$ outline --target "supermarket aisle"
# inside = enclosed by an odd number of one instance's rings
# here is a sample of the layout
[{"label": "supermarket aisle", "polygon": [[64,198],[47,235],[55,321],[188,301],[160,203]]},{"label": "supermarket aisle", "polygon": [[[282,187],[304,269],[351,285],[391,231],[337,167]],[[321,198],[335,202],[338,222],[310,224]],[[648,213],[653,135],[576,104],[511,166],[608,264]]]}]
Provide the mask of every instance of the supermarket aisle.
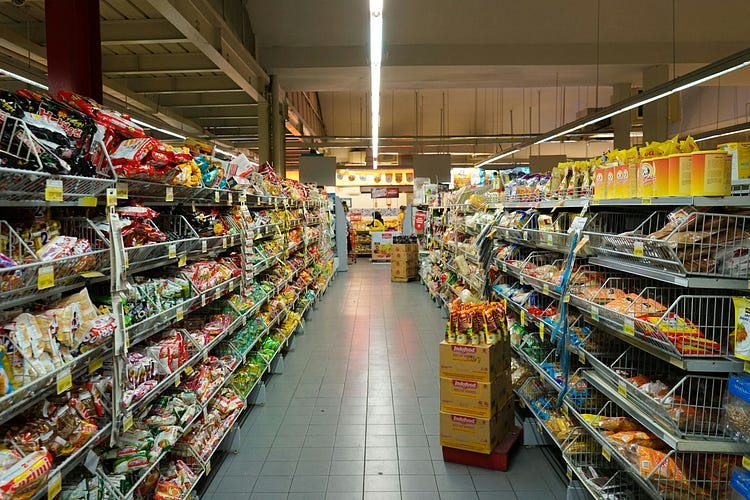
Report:
[{"label": "supermarket aisle", "polygon": [[269,383],[267,405],[252,410],[242,430],[242,449],[219,467],[204,497],[216,499],[404,499],[565,499],[565,489],[538,449],[519,449],[508,474],[443,463],[439,443],[437,346],[445,326],[438,310],[418,283],[390,283],[389,266],[360,262],[338,277],[308,321],[305,334],[298,338],[295,351],[286,356],[284,374],[274,376]]}]

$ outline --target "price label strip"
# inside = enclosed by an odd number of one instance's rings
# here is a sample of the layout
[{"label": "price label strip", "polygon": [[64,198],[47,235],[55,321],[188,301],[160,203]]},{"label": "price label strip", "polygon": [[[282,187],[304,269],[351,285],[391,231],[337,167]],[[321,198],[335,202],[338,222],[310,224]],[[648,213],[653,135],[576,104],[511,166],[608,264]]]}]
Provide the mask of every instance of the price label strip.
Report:
[{"label": "price label strip", "polygon": [[623,383],[625,382],[620,381],[619,383],[618,381],[618,392],[622,397],[626,399],[627,397],[627,386]]},{"label": "price label strip", "polygon": [[116,197],[119,199],[128,199],[128,184],[124,182],[119,182],[117,183],[116,184]]},{"label": "price label strip", "polygon": [[634,324],[633,320],[625,320],[625,321],[623,325],[623,332],[628,335],[633,336],[635,335]]},{"label": "price label strip", "polygon": [[168,258],[173,259],[177,257],[176,246],[176,244],[170,244],[168,247]]},{"label": "price label strip", "polygon": [[97,371],[103,367],[103,359],[101,358],[97,358],[95,359],[90,361],[88,365],[88,373],[91,374]]},{"label": "price label strip", "polygon": [[45,186],[45,201],[52,202],[63,202],[63,181],[54,179],[47,179]]},{"label": "price label strip", "polygon": [[[96,207],[98,204],[98,200],[96,197],[90,196],[85,196],[80,198],[78,204],[83,207]],[[112,189],[111,188],[107,190],[108,192]]]},{"label": "price label strip", "polygon": [[72,388],[72,377],[70,367],[65,367],[57,374],[56,383],[57,395],[61,394],[67,391]]},{"label": "price label strip", "polygon": [[166,188],[165,197],[165,201],[168,202],[173,202],[174,200],[174,188],[170,186]]},{"label": "price label strip", "polygon": [[54,287],[55,285],[54,270],[54,266],[50,265],[48,266],[41,266],[38,270],[37,289],[42,290]]},{"label": "price label strip", "polygon": [[56,498],[60,493],[62,489],[62,478],[59,470],[51,475],[48,479],[47,494],[47,499],[52,500]]}]

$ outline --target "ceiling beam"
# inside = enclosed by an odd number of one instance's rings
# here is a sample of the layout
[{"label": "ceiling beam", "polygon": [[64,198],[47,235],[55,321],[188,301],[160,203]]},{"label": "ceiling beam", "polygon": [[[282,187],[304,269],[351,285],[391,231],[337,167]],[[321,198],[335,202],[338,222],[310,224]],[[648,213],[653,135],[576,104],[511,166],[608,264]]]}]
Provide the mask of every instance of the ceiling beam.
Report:
[{"label": "ceiling beam", "polygon": [[202,123],[205,129],[211,129],[215,127],[245,126],[257,123],[257,117],[242,117],[220,116],[215,117],[202,117],[194,118],[195,121]]},{"label": "ceiling beam", "polygon": [[[685,63],[705,63],[746,48],[745,42],[678,43],[674,51],[672,44],[657,42],[600,43],[598,47],[595,43],[561,43],[491,44],[435,44],[389,45],[383,59],[384,68],[391,66],[491,66],[585,65],[630,64],[643,65]],[[314,46],[294,47],[274,46],[261,48],[266,66],[273,72],[283,68],[344,68],[368,66],[369,51],[365,45],[351,46]]]},{"label": "ceiling beam", "polygon": [[[189,40],[181,33],[166,19],[140,19],[138,20],[101,20],[101,42],[102,46],[123,45],[143,45],[173,43],[185,43]],[[0,32],[11,31],[30,40],[34,43],[41,45],[46,45],[46,30],[43,22],[32,22],[28,23],[0,23]]]},{"label": "ceiling beam", "polygon": [[244,92],[225,76],[195,76],[179,77],[141,78],[127,78],[119,79],[126,86],[139,94],[158,94],[171,95],[184,94],[233,93],[240,93]]},{"label": "ceiling beam", "polygon": [[254,107],[258,105],[252,102],[250,98],[243,93],[183,93],[185,94],[156,95],[154,100],[162,105],[181,108],[188,107],[238,107],[242,106],[249,107]]},{"label": "ceiling beam", "polygon": [[[187,134],[204,135],[203,127],[196,122],[170,110],[159,106],[148,98],[136,94],[116,81],[104,76],[103,81],[103,89],[106,103],[137,114],[139,118],[146,120],[150,118],[155,118],[172,127],[183,131]],[[21,37],[10,31],[0,32],[0,47],[6,50],[15,60],[19,61],[19,65],[28,68],[30,60],[38,73],[36,77],[31,78],[42,83],[46,82],[46,76],[41,68],[47,68],[46,48]]]},{"label": "ceiling beam", "polygon": [[209,0],[147,0],[149,4],[164,16],[185,36],[215,65],[256,102],[265,102],[263,90],[269,82],[269,77],[223,19],[214,9]]},{"label": "ceiling beam", "polygon": [[202,73],[219,71],[217,67],[201,53],[185,53],[183,54],[153,54],[131,55],[108,55],[102,57],[102,70],[104,74],[123,75],[152,74],[195,73]]}]

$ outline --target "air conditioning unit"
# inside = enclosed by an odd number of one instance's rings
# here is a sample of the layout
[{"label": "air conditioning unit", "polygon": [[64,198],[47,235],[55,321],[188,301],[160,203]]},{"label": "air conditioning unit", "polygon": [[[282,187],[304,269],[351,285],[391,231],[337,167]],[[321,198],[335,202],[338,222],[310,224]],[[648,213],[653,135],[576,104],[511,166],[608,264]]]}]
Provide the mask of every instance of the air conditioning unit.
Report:
[{"label": "air conditioning unit", "polygon": [[352,165],[366,165],[366,151],[350,151],[348,155],[348,160],[347,164]]},{"label": "air conditioning unit", "polygon": [[378,162],[379,166],[399,166],[399,153],[388,153],[380,153],[378,156]]}]

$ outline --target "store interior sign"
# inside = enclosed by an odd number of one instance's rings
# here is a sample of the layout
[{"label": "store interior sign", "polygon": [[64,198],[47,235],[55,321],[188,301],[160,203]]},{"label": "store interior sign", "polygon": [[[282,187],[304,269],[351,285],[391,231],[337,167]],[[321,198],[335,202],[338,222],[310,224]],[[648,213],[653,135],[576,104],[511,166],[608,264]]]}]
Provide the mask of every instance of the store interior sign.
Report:
[{"label": "store interior sign", "polygon": [[372,188],[371,192],[371,196],[373,199],[380,198],[399,198],[399,190],[397,187],[389,188]]},{"label": "store interior sign", "polygon": [[359,186],[409,186],[413,185],[414,179],[414,173],[413,169],[381,169],[376,170],[372,169],[338,169],[336,172],[336,187]]}]

